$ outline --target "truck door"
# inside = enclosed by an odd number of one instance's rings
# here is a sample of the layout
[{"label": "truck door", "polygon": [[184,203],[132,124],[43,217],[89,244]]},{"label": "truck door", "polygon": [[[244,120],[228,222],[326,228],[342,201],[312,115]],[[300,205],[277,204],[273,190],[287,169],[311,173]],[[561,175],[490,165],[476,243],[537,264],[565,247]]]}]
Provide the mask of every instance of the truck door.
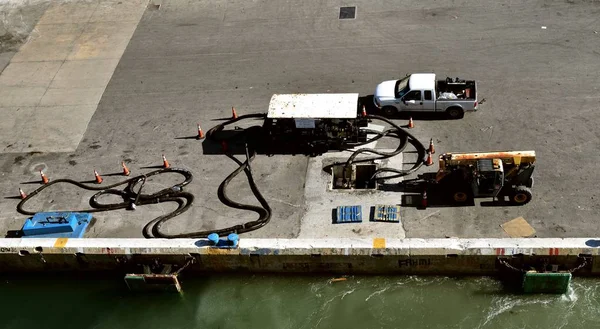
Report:
[{"label": "truck door", "polygon": [[436,109],[434,96],[434,92],[431,90],[424,90],[423,93],[424,98],[423,101],[423,110],[426,111],[435,111]]},{"label": "truck door", "polygon": [[406,111],[422,111],[423,109],[423,102],[422,91],[420,90],[412,90],[402,97],[402,109]]}]

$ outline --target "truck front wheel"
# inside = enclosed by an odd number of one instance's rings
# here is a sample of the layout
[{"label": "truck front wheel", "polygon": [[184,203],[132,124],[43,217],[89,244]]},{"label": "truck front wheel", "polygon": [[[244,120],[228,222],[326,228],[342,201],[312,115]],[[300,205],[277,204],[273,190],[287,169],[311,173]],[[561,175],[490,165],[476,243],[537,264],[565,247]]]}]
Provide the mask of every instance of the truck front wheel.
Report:
[{"label": "truck front wheel", "polygon": [[383,112],[385,116],[393,116],[397,115],[398,111],[395,107],[391,106],[386,106],[382,108],[382,112]]},{"label": "truck front wheel", "polygon": [[531,201],[532,197],[532,193],[530,189],[524,186],[517,186],[512,192],[510,195],[510,202],[515,205],[524,205]]},{"label": "truck front wheel", "polygon": [[459,119],[464,117],[464,110],[458,107],[452,107],[448,109],[447,108],[446,113],[450,119]]}]

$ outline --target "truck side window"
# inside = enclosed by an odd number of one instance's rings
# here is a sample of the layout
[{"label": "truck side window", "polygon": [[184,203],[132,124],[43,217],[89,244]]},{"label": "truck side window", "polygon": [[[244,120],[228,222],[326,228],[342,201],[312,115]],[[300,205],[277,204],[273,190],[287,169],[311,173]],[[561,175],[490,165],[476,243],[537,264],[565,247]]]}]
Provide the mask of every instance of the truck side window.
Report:
[{"label": "truck side window", "polygon": [[415,91],[411,91],[404,96],[404,100],[406,101],[413,100],[417,101],[421,101],[421,91],[419,90],[413,90]]},{"label": "truck side window", "polygon": [[427,100],[432,100],[432,91],[430,90],[425,90],[424,93],[424,99]]}]

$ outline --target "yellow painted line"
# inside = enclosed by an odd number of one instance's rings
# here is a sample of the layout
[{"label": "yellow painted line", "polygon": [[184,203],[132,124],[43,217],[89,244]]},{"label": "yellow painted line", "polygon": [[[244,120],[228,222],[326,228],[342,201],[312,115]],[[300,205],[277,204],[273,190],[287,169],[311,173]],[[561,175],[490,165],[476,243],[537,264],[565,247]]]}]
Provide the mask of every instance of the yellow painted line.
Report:
[{"label": "yellow painted line", "polygon": [[65,247],[68,241],[68,238],[57,238],[54,245],[54,248],[61,248]]},{"label": "yellow painted line", "polygon": [[386,242],[385,238],[374,238],[373,241],[373,248],[379,248],[379,249],[387,247],[386,246]]}]

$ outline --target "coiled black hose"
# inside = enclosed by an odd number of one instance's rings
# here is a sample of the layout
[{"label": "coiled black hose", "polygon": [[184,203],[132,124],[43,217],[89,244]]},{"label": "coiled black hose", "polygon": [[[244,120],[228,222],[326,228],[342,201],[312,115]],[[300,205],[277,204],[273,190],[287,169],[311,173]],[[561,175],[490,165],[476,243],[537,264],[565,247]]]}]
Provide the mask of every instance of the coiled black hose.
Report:
[{"label": "coiled black hose", "polygon": [[[91,191],[99,191],[91,197],[89,203],[92,208],[79,210],[63,210],[57,212],[98,212],[123,209],[135,209],[135,207],[141,205],[154,204],[166,202],[175,202],[178,206],[174,211],[156,218],[148,223],[144,228],[143,233],[146,238],[159,237],[168,237],[158,231],[161,224],[174,217],[188,210],[193,203],[194,199],[193,194],[183,191],[183,187],[187,185],[192,181],[193,177],[192,173],[187,170],[179,168],[164,168],[141,175],[136,176],[114,184],[106,186],[92,186],[70,179],[57,179],[41,186],[32,192],[17,205],[17,211],[22,214],[27,215],[34,215],[36,212],[24,209],[26,203],[42,191],[54,185],[62,183],[74,185],[80,188]],[[148,178],[162,173],[176,173],[182,175],[184,178],[183,182],[173,185],[172,187],[163,189],[155,193],[147,194],[141,193]],[[124,202],[105,204],[100,202],[99,198],[105,195],[116,195],[122,198]],[[125,185],[125,189],[119,190],[114,188]]]}]

